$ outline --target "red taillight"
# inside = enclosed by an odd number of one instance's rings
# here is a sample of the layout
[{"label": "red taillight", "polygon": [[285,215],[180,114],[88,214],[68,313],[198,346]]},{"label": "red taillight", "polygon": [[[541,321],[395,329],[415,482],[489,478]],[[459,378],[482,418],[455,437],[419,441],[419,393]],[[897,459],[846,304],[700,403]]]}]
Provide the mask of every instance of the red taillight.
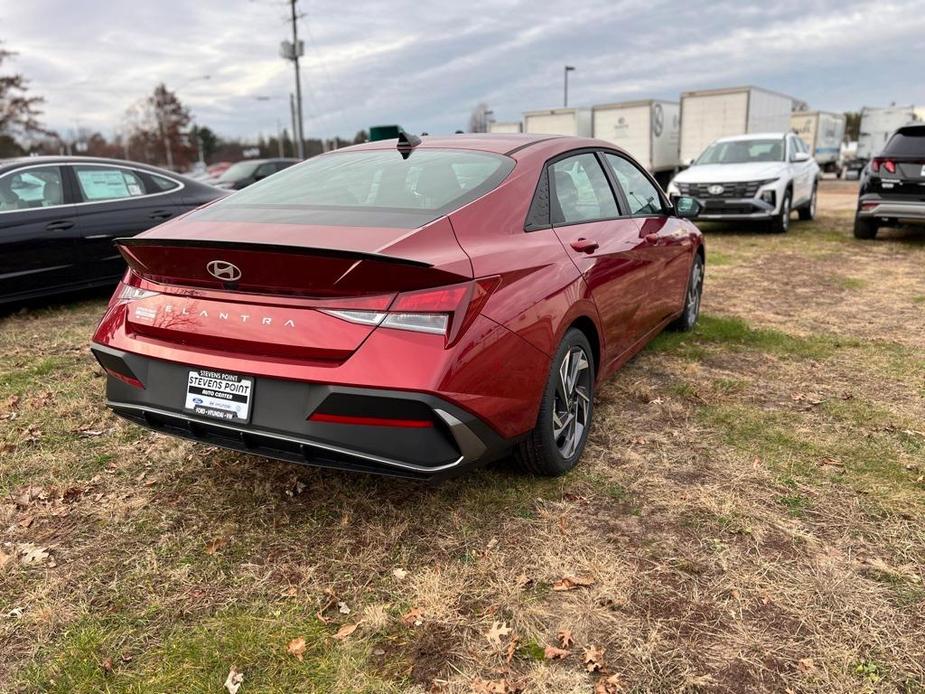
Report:
[{"label": "red taillight", "polygon": [[448,346],[453,344],[465,331],[477,317],[491,293],[500,283],[500,277],[494,276],[450,286],[400,293],[384,311],[361,310],[327,307],[319,309],[330,315],[356,323],[410,331],[444,335]]},{"label": "red taillight", "polygon": [[890,174],[896,174],[896,165],[894,160],[886,158],[879,157],[873,159],[871,162],[871,171],[877,174],[882,166],[884,171]]},{"label": "red taillight", "polygon": [[429,420],[374,417],[344,415],[321,413],[315,413],[309,416],[309,421],[327,423],[369,426],[395,427],[402,428],[428,428],[433,427],[433,422]]},{"label": "red taillight", "polygon": [[144,389],[143,383],[138,379],[128,375],[120,373],[108,367],[104,367],[107,374],[133,387],[140,389]]}]

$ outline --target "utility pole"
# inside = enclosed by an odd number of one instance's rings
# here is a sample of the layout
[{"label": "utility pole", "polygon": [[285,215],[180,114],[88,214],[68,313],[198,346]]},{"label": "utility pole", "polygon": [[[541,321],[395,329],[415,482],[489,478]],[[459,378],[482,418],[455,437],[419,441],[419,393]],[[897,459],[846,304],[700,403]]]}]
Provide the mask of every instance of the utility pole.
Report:
[{"label": "utility pole", "polygon": [[302,100],[299,59],[302,48],[299,42],[297,28],[297,17],[296,6],[297,0],[290,0],[292,32],[292,58],[294,66],[295,80],[295,94],[297,114],[297,157],[304,160],[304,140]]},{"label": "utility pole", "polygon": [[292,124],[292,129],[293,147],[294,149],[293,156],[299,157],[302,148],[297,143],[300,139],[297,127],[297,114],[294,95],[290,92],[289,98]]},{"label": "utility pole", "polygon": [[575,67],[567,65],[564,68],[564,107],[568,107],[568,80],[569,72],[574,71]]}]

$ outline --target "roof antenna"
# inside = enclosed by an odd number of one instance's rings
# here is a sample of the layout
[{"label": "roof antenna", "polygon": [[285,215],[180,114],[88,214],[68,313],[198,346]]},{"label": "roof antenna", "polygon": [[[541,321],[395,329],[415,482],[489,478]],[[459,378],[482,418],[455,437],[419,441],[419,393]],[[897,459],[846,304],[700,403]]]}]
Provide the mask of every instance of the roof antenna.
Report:
[{"label": "roof antenna", "polygon": [[397,144],[397,149],[405,160],[409,157],[413,150],[422,142],[421,138],[415,135],[409,134],[402,130],[399,132]]}]

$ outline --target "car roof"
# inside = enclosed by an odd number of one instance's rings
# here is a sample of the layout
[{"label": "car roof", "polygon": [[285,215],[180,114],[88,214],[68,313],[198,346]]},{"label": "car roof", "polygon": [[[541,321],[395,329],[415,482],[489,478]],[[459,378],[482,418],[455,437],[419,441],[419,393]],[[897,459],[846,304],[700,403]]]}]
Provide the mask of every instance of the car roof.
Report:
[{"label": "car roof", "polygon": [[[510,155],[522,151],[552,150],[564,151],[586,147],[595,147],[623,151],[621,148],[605,141],[582,137],[545,134],[468,133],[462,134],[433,136],[429,135],[421,136],[421,144],[414,149],[454,149],[480,151],[506,155]],[[391,150],[396,148],[398,141],[394,139],[374,141],[335,150],[335,152],[374,150]]]},{"label": "car roof", "polygon": [[788,134],[783,132],[768,132],[764,133],[752,133],[718,138],[715,142],[722,142],[743,141],[763,139],[782,139]]},{"label": "car roof", "polygon": [[0,160],[0,169],[6,169],[26,165],[57,164],[109,164],[123,167],[127,166],[138,168],[157,173],[161,173],[174,176],[181,175],[156,166],[128,160],[98,157],[82,156],[48,155],[23,157]]}]

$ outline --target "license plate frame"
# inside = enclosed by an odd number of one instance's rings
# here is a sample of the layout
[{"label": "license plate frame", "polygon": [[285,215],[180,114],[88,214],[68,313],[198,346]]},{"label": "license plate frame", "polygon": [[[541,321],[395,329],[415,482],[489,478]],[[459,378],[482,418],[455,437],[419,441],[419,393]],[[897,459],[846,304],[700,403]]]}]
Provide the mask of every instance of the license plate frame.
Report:
[{"label": "license plate frame", "polygon": [[249,423],[253,407],[254,389],[254,377],[206,369],[189,369],[185,392],[184,411],[206,418],[236,424],[244,424]]}]

